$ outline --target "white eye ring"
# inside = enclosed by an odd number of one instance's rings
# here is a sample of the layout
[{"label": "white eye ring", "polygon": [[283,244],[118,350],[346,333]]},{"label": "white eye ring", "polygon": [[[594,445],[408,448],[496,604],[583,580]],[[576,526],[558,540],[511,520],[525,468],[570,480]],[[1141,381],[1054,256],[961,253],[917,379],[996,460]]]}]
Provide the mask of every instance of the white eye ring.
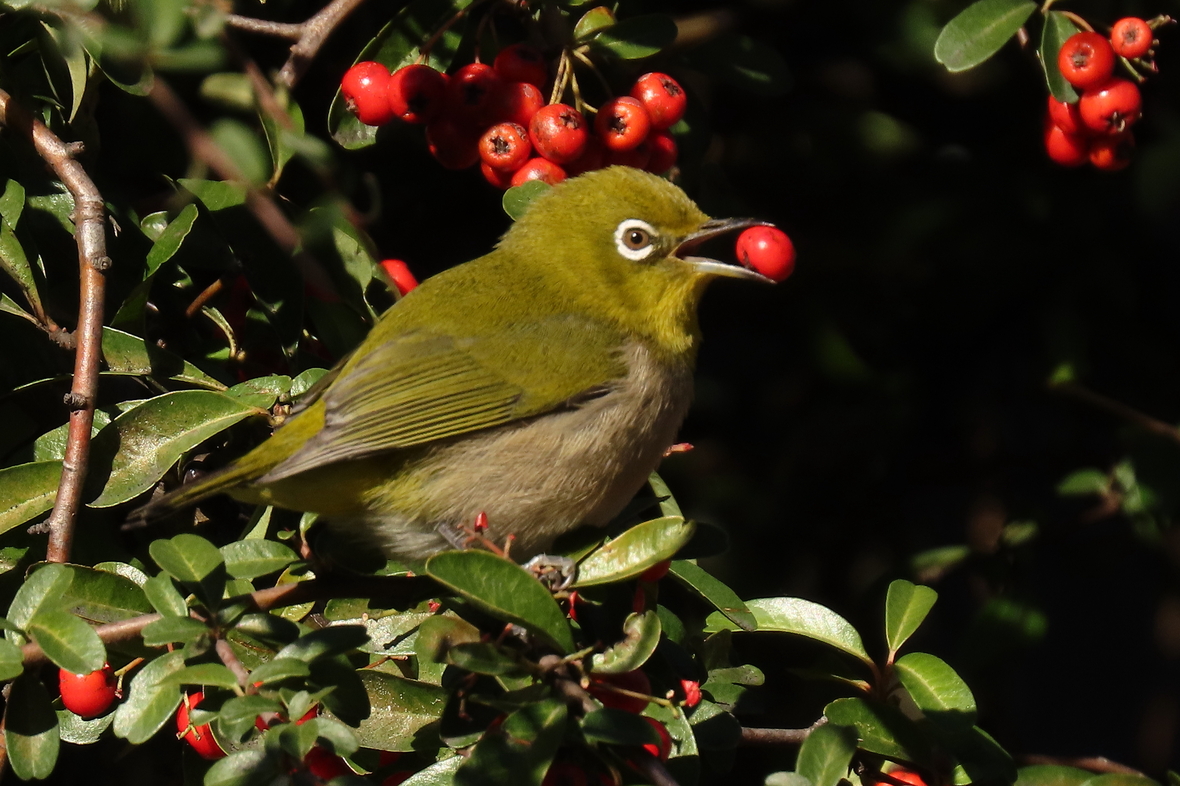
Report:
[{"label": "white eye ring", "polygon": [[624,257],[633,261],[643,260],[652,254],[656,247],[654,242],[659,235],[654,228],[646,222],[638,219],[628,219],[621,222],[616,229],[614,236],[618,252]]}]

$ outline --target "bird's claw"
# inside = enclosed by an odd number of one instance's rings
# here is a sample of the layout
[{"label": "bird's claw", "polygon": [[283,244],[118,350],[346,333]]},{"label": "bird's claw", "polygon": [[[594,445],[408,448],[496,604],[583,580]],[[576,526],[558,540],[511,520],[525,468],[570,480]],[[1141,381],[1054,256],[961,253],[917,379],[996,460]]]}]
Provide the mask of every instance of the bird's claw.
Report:
[{"label": "bird's claw", "polygon": [[563,591],[573,584],[577,576],[577,562],[570,558],[558,555],[538,554],[525,563],[523,567],[536,575],[539,580],[553,592]]}]

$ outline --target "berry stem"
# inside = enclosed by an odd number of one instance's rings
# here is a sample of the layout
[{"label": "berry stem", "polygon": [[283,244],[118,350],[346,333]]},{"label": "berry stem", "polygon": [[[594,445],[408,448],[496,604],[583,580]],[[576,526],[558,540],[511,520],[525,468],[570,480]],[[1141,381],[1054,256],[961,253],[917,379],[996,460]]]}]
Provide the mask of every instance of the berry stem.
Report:
[{"label": "berry stem", "polygon": [[[415,59],[415,63],[426,62],[432,48],[451,27],[469,13],[488,0],[475,0],[471,4],[455,13],[434,32],[419,48],[419,57]],[[479,62],[477,45],[475,55],[475,63]]]},{"label": "berry stem", "polygon": [[570,61],[569,50],[563,48],[560,58],[553,89],[550,97],[549,104],[557,104],[564,93],[566,81],[569,79],[569,73],[572,67]]},{"label": "berry stem", "polygon": [[586,47],[580,47],[577,49],[573,50],[573,55],[581,62],[586,65],[599,81],[603,88],[608,99],[614,97],[614,93],[609,84],[592,60],[586,55]]},{"label": "berry stem", "polygon": [[1096,32],[1092,26],[1081,16],[1071,11],[1059,11],[1069,19],[1077,26],[1081,29],[1090,32]]},{"label": "berry stem", "polygon": [[[1124,68],[1138,83],[1142,83],[1146,81],[1146,77],[1137,70],[1136,63],[1144,62],[1138,59],[1134,62],[1121,55],[1116,55]],[[1149,67],[1154,71],[1154,63]],[[1145,62],[1143,67],[1148,67]]]}]

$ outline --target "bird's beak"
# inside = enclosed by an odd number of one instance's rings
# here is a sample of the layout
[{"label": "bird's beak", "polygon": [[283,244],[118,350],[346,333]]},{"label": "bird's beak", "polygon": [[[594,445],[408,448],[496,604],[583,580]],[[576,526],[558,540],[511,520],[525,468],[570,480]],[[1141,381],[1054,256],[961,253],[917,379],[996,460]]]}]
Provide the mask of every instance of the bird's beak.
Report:
[{"label": "bird's beak", "polygon": [[773,284],[773,280],[754,271],[735,264],[730,264],[710,258],[684,255],[711,239],[735,231],[755,226],[774,226],[767,222],[755,219],[714,219],[706,222],[696,231],[685,237],[672,254],[699,272],[712,275],[751,280]]}]

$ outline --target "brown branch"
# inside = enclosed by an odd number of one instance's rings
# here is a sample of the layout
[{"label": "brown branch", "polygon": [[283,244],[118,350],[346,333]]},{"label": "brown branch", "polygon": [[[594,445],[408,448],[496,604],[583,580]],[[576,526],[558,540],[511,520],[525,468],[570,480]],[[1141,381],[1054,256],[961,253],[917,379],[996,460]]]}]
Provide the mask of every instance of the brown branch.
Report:
[{"label": "brown branch", "polygon": [[1131,767],[1100,756],[1094,757],[1059,757],[1044,755],[1026,755],[1018,757],[1018,761],[1022,766],[1033,765],[1050,765],[1074,767],[1098,773],[1116,773],[1147,777],[1144,773]]},{"label": "brown branch", "polygon": [[238,182],[247,188],[246,207],[284,253],[290,254],[306,280],[313,287],[334,294],[336,290],[328,275],[316,260],[305,252],[300,251],[301,240],[295,227],[271,196],[249,185],[236,165],[199,123],[167,83],[157,74],[148,96],[157,108],[181,135],[191,155],[208,166],[221,178]]},{"label": "brown branch", "polygon": [[349,13],[350,13],[365,0],[334,0],[315,15],[303,23],[301,36],[291,48],[290,56],[280,71],[279,80],[288,87],[293,87],[305,74],[318,51],[330,35]]},{"label": "brown branch", "polygon": [[243,31],[298,41],[304,34],[305,23],[282,23],[242,16],[235,14],[230,14],[225,19],[226,26]]},{"label": "brown branch", "polygon": [[809,727],[796,729],[760,728],[742,727],[739,745],[752,746],[767,746],[796,745],[800,744],[815,730],[827,722],[826,717],[822,717]]},{"label": "brown branch", "polygon": [[235,654],[229,641],[224,638],[217,638],[214,647],[216,653],[222,662],[234,675],[241,687],[248,692],[253,692],[250,677],[250,673]]},{"label": "brown branch", "polygon": [[1049,389],[1074,398],[1111,414],[1149,433],[1180,443],[1180,429],[1143,413],[1123,403],[1094,392],[1076,382],[1063,382],[1049,385]]},{"label": "brown branch", "polygon": [[[361,597],[388,600],[397,603],[412,603],[438,589],[436,584],[425,577],[358,577],[341,578],[332,577],[284,584],[226,600],[226,606],[244,602],[250,611],[267,611],[277,608],[336,598]],[[94,630],[105,644],[125,643],[139,637],[146,626],[160,619],[161,614],[150,614],[97,626]],[[26,667],[41,664],[49,660],[40,646],[33,642],[22,646],[22,660]]]},{"label": "brown branch", "polygon": [[87,469],[100,362],[105,284],[104,271],[112,264],[106,250],[106,215],[103,197],[83,168],[75,159],[81,148],[78,143],[66,143],[0,89],[0,123],[25,136],[70,192],[74,201],[73,219],[80,271],[79,313],[75,333],[75,361],[71,390],[65,400],[70,410],[67,443],[55,504],[46,524],[48,530],[47,561],[68,562]]}]

